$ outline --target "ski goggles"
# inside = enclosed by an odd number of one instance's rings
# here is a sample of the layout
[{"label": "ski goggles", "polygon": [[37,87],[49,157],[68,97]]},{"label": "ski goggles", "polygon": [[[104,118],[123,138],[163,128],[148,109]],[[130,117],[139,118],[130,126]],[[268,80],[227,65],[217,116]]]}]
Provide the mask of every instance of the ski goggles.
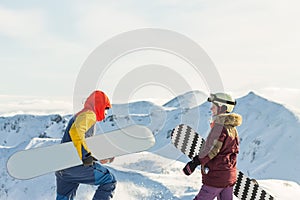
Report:
[{"label": "ski goggles", "polygon": [[215,94],[210,94],[210,95],[207,100],[209,102],[213,102],[211,103],[216,102],[218,102],[227,104],[232,105],[236,105],[236,101],[234,101],[234,102],[218,98]]}]

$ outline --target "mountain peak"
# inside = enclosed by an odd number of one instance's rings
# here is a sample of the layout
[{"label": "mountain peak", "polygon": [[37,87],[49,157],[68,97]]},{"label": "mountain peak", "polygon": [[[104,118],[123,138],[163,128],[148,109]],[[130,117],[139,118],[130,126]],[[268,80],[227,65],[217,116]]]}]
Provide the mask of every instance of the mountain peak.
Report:
[{"label": "mountain peak", "polygon": [[199,105],[206,101],[208,95],[203,92],[196,90],[193,91],[190,91],[180,95],[174,98],[163,105],[163,107],[187,108],[191,108]]}]

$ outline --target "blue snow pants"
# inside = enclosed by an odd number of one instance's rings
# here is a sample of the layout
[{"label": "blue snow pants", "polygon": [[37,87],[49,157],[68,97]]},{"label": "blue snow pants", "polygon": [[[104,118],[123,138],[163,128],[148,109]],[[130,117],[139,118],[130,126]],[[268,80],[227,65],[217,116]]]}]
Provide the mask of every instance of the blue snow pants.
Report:
[{"label": "blue snow pants", "polygon": [[93,200],[109,200],[113,197],[113,193],[115,189],[116,185],[116,180],[113,174],[110,173],[109,170],[96,161],[93,166],[84,166],[82,165],[62,170],[56,172],[57,194],[56,200],[73,200],[76,194],[76,191],[80,183],[85,184],[94,185],[98,186],[98,187],[94,195]]}]

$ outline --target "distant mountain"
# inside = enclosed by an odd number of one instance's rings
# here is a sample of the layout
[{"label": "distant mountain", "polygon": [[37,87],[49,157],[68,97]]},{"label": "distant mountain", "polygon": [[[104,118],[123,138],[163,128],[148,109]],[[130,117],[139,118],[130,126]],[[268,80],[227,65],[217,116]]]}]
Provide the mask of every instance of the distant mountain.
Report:
[{"label": "distant mountain", "polygon": [[300,131],[300,122],[298,117],[291,111],[282,105],[261,97],[252,92],[251,92],[246,96],[239,99],[235,110],[243,116],[243,123],[239,128],[240,140],[241,138],[239,161],[238,166],[242,170],[250,175],[265,179],[268,178],[274,178],[292,180],[300,183],[300,176],[299,172],[300,168],[300,155],[299,157],[300,148],[299,144],[300,138],[299,129]]},{"label": "distant mountain", "polygon": [[191,108],[197,106],[198,106],[207,100],[207,94],[204,93],[200,91],[192,91],[188,92],[178,96],[164,104],[163,107],[171,107],[180,108],[178,107],[185,108]]},{"label": "distant mountain", "polygon": [[62,136],[63,131],[70,116],[50,115],[46,116],[24,115],[17,115],[10,117],[0,117],[0,146],[7,146],[5,147],[16,146],[20,144],[20,143],[27,142],[36,137],[39,138],[58,138]]},{"label": "distant mountain", "polygon": [[[298,117],[290,110],[284,106],[251,92],[247,95],[237,99],[237,105],[234,112],[241,114],[243,117],[243,123],[238,129],[241,143],[238,164],[238,168],[249,176],[259,179],[276,179],[294,181],[300,184],[300,158],[299,154],[300,150],[300,145],[298,144],[300,140],[300,122]],[[187,158],[183,156],[170,144],[170,134],[172,129],[177,125],[181,123],[190,125],[202,135],[206,137],[209,131],[210,109],[210,103],[204,102],[207,97],[202,92],[192,91],[179,96],[173,99],[162,106],[159,106],[147,101],[143,101],[126,104],[113,105],[107,117],[103,122],[97,123],[97,132],[101,133],[134,124],[139,124],[147,126],[152,130],[156,138],[156,145],[149,151],[159,156],[163,156],[163,159],[177,160],[186,162]],[[24,191],[19,194],[26,199],[26,188],[34,186],[33,182],[39,184],[39,180],[45,182],[49,182],[49,187],[54,195],[55,183],[53,179],[53,175],[44,180],[42,177],[26,182],[13,179],[6,173],[6,161],[13,152],[29,148],[50,145],[54,143],[59,143],[70,116],[50,115],[45,116],[25,115],[17,115],[10,117],[0,117],[0,169],[2,172],[0,178],[2,185],[0,185],[0,197],[11,197],[3,199],[22,199],[20,198],[13,198],[14,187],[22,187]],[[150,169],[142,164],[139,167]],[[202,100],[202,102],[194,101],[195,99]],[[149,164],[147,160],[143,163]],[[49,192],[45,187],[45,191]]]}]

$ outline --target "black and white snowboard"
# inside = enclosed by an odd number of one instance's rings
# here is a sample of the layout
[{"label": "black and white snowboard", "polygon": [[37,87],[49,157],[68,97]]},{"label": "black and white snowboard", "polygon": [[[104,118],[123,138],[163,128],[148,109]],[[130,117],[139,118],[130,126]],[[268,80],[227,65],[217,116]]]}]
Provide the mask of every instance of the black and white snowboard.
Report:
[{"label": "black and white snowboard", "polygon": [[[195,156],[199,154],[201,148],[205,141],[200,135],[187,125],[182,124],[173,129],[171,139],[174,146],[191,159]],[[234,187],[234,195],[241,200],[271,200],[275,198],[269,194],[263,189],[259,186],[257,182],[253,179],[248,178],[245,174],[238,170],[237,181]]]}]

